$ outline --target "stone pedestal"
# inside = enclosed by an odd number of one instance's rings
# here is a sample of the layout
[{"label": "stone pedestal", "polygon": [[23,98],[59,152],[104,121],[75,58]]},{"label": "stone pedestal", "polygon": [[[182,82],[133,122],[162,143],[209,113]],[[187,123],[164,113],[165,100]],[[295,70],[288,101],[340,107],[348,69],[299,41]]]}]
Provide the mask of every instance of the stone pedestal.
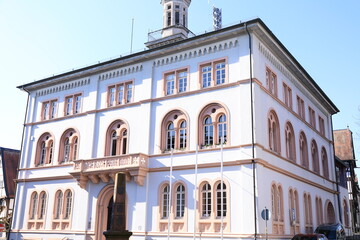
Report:
[{"label": "stone pedestal", "polygon": [[126,177],[124,173],[117,173],[115,177],[114,195],[113,200],[113,210],[111,218],[111,222],[110,229],[103,233],[107,240],[128,240],[133,233],[126,230],[126,206],[125,202],[126,196]]}]

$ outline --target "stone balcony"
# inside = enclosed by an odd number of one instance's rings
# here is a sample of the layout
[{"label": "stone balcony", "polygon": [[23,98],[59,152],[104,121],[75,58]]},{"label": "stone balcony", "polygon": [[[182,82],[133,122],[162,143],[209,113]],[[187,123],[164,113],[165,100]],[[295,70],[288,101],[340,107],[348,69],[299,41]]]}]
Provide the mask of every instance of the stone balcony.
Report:
[{"label": "stone balcony", "polygon": [[137,154],[132,154],[117,156],[112,156],[100,158],[83,160],[82,159],[74,161],[74,169],[70,174],[77,180],[80,187],[85,188],[88,180],[95,184],[99,183],[101,181],[108,183],[112,178],[114,181],[115,174],[118,172],[124,172],[128,182],[132,179],[138,184],[142,186],[144,183],[145,178],[148,171],[148,161],[149,157],[144,154],[139,153]]}]

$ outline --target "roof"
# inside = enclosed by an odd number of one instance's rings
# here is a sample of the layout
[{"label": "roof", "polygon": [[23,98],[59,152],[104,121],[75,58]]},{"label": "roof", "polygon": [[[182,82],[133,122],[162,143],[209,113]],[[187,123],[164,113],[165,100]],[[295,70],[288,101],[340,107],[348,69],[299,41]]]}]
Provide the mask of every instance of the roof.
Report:
[{"label": "roof", "polygon": [[341,160],[355,160],[355,155],[353,141],[352,132],[348,129],[344,129],[340,130],[335,130],[333,131],[334,139],[334,145],[335,155]]},{"label": "roof", "polygon": [[293,73],[306,89],[314,95],[318,101],[322,103],[332,115],[340,111],[335,105],[300,64],[285,47],[260,18],[254,19],[214,31],[195,36],[187,39],[146,50],[107,61],[71,71],[19,86],[17,88],[27,91],[37,89],[61,82],[65,82],[73,80],[77,78],[84,77],[101,72],[114,69],[120,66],[124,66],[155,58],[164,56],[164,54],[171,54],[179,51],[188,49],[194,46],[198,46],[234,36],[234,34],[246,34],[246,29],[253,33],[272,50],[275,55],[280,58],[282,63]]},{"label": "roof", "polygon": [[3,148],[0,147],[0,158],[2,161],[2,168],[4,179],[4,183],[5,191],[7,198],[14,198],[15,194],[15,183],[14,179],[16,179],[17,175],[18,167],[20,156],[20,151],[18,150]]}]

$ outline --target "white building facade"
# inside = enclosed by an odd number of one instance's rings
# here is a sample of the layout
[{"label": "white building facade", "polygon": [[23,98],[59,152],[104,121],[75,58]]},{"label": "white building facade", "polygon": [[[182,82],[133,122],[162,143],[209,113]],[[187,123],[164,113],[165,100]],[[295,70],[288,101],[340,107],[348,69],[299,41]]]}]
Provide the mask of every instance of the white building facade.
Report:
[{"label": "white building facade", "polygon": [[[164,8],[164,28],[181,28],[160,39],[147,43],[148,50],[20,86],[25,91],[29,93],[22,156],[20,164],[11,239],[104,239],[102,234],[108,227],[114,188],[113,177],[118,171],[126,174],[127,227],[133,234],[130,239],[165,239],[169,237],[181,239],[223,237],[229,239],[249,239],[265,237],[267,224],[269,236],[275,239],[287,239],[296,233],[313,232],[318,224],[341,221],[343,211],[339,211],[339,201],[348,203],[347,189],[337,188],[335,172],[331,116],[339,110],[259,18],[202,35],[187,38],[187,10],[191,1],[162,1]],[[264,207],[270,210],[271,216],[267,223],[260,217]],[[180,32],[180,40],[174,37]]]}]

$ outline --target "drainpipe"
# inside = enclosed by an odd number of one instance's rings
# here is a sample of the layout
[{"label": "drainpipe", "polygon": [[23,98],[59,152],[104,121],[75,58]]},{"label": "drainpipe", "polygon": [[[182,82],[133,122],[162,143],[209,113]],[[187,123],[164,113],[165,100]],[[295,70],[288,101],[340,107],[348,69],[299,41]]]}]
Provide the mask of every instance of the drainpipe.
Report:
[{"label": "drainpipe", "polygon": [[[20,156],[18,162],[18,169],[19,171],[22,155],[23,146],[24,142],[25,128],[28,111],[30,96],[30,92],[28,91],[23,87],[22,86],[22,90],[28,93],[26,108],[23,124],[23,128],[21,140],[20,152]],[[16,209],[16,203],[20,200],[17,198],[16,197],[18,189],[18,184],[16,181],[14,196],[14,203],[12,213],[12,218],[11,223],[8,234],[7,235],[7,240],[11,239],[10,238],[10,234],[12,231],[12,227],[14,223],[15,218],[14,217],[14,212]],[[18,180],[19,178],[19,172],[18,170],[17,175]],[[16,236],[16,239],[18,239],[19,231]],[[24,186],[26,182],[24,180]],[[18,214],[18,211],[15,212]]]},{"label": "drainpipe", "polygon": [[253,179],[253,196],[254,216],[254,239],[256,240],[257,238],[257,215],[256,194],[256,163],[254,159],[255,159],[255,149],[254,128],[254,111],[253,90],[253,86],[252,65],[252,41],[251,36],[247,27],[247,26],[246,22],[245,25],[246,31],[249,37],[249,60],[250,80],[250,91],[251,111],[251,128],[252,148],[252,167],[253,173],[252,171]]},{"label": "drainpipe", "polygon": [[335,158],[336,158],[335,154],[334,139],[334,133],[333,135],[334,129],[333,131],[332,115],[330,118],[332,138],[333,155],[334,159],[335,174],[337,193],[338,209],[339,219],[340,223],[342,223],[342,219],[341,202],[340,197],[339,184],[340,178],[339,180],[338,175],[336,169],[336,163]]}]

